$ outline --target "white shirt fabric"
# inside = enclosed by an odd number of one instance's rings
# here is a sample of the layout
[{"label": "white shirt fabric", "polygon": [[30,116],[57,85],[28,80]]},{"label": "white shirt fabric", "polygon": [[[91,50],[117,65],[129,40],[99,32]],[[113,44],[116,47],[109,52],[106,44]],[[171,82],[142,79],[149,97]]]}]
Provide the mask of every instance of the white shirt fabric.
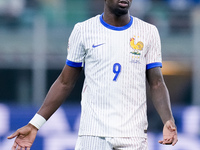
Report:
[{"label": "white shirt fabric", "polygon": [[72,67],[84,67],[85,77],[84,85],[82,91],[82,97],[81,104],[82,108],[79,135],[88,135],[106,137],[147,137],[143,130],[147,130],[148,122],[147,124],[146,91],[146,70],[149,69],[162,66],[160,38],[156,27],[137,18],[131,16],[130,22],[126,25],[122,27],[115,27],[110,25],[103,21],[103,13],[81,23],[77,23],[74,28],[69,39],[68,54],[66,64]]}]

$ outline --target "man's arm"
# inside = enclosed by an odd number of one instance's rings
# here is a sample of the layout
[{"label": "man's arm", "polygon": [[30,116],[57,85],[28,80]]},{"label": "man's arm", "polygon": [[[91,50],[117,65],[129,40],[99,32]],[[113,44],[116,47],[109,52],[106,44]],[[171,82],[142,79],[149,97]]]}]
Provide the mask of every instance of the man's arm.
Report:
[{"label": "man's arm", "polygon": [[60,106],[70,94],[75,85],[76,82],[79,76],[82,69],[83,68],[76,68],[65,65],[60,75],[57,79],[53,84],[48,92],[43,104],[37,113],[44,117],[47,121],[49,118]]},{"label": "man's arm", "polygon": [[170,99],[167,87],[166,87],[160,67],[156,67],[146,71],[147,80],[149,84],[150,88],[150,91],[153,103],[157,111],[161,118],[164,125],[163,130],[163,140],[161,141],[159,141],[159,143],[164,144],[170,144],[175,145],[178,140],[177,137],[177,131],[172,113],[171,108]]},{"label": "man's arm", "polygon": [[[65,65],[60,75],[51,87],[41,107],[37,113],[43,117],[47,120],[49,119],[52,114],[56,111],[69,95],[71,92],[79,76],[82,69],[83,68],[75,68]],[[15,141],[13,145],[12,150],[19,149],[25,150],[25,148],[28,150],[29,150],[33,143],[37,134],[38,129],[31,124],[30,123],[25,126],[19,129],[14,133],[8,137],[8,139],[12,139],[12,138],[16,137]]]}]

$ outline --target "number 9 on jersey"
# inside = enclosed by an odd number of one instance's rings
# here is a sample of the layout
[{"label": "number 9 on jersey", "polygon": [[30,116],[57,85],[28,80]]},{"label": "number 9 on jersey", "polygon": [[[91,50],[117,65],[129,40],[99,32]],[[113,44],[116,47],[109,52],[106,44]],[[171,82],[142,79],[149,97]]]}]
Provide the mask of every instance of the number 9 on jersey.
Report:
[{"label": "number 9 on jersey", "polygon": [[115,63],[113,66],[113,72],[115,75],[113,79],[113,81],[117,81],[117,79],[121,71],[121,65],[119,63]]}]

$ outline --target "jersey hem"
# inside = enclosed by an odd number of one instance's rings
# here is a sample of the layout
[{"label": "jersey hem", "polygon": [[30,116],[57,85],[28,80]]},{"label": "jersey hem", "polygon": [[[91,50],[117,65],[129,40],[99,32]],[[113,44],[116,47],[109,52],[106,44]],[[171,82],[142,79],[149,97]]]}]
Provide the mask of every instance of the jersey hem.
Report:
[{"label": "jersey hem", "polygon": [[130,137],[138,137],[147,138],[147,133],[145,133],[142,135],[138,135],[134,134],[130,135],[118,135],[120,136],[116,135],[111,135],[97,134],[80,134],[79,132],[78,136],[90,136],[103,137],[114,137],[119,138],[123,138],[127,137],[125,138]]}]

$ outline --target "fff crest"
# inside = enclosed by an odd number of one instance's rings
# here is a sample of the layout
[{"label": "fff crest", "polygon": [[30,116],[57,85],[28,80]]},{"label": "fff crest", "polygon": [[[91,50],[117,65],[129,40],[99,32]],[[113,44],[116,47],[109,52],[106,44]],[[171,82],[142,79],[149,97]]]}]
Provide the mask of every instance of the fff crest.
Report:
[{"label": "fff crest", "polygon": [[135,55],[141,55],[140,51],[142,51],[144,46],[143,42],[139,41],[140,42],[135,43],[135,38],[131,38],[130,41],[130,45],[134,51],[130,52],[131,53]]}]

